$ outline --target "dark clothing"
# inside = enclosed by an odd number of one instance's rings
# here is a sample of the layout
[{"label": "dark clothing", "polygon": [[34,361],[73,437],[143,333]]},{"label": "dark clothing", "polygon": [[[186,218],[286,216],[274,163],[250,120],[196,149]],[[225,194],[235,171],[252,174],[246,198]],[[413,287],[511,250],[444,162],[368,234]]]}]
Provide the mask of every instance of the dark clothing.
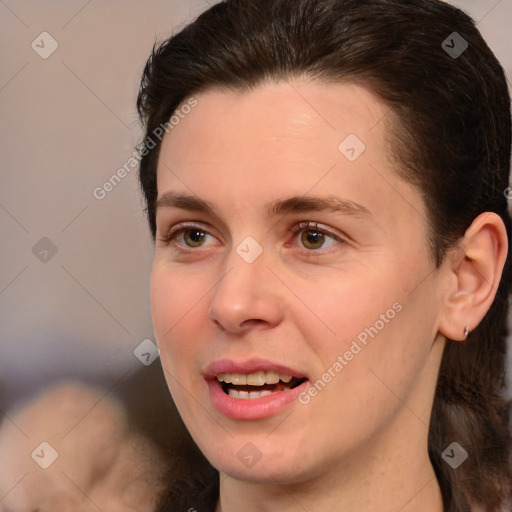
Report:
[{"label": "dark clothing", "polygon": [[179,480],[174,483],[170,489],[157,512],[214,512],[219,498],[219,477],[218,472],[212,469],[194,482]]}]

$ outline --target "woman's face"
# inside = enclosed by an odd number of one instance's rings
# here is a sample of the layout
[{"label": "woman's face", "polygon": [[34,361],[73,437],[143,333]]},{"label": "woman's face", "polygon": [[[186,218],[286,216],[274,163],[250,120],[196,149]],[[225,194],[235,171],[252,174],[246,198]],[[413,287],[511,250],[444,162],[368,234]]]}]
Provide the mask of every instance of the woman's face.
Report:
[{"label": "woman's face", "polygon": [[426,443],[433,392],[444,340],[436,333],[442,305],[443,271],[434,269],[427,244],[425,207],[418,192],[395,174],[386,129],[391,113],[370,91],[358,85],[297,81],[263,85],[249,92],[210,90],[194,96],[197,103],[163,139],[157,173],[158,190],[157,235],[151,281],[151,303],[155,332],[168,385],[184,421],[200,448],[216,468],[238,479],[299,482],[336,470],[372,465],[372,460],[394,456],[410,460],[403,472],[409,471],[415,457],[426,452]]}]

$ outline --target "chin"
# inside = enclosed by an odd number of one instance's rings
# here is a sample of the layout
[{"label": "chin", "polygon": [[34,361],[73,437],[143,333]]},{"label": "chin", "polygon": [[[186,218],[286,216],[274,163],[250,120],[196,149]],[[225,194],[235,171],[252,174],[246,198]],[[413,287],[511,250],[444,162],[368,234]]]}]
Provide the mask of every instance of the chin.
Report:
[{"label": "chin", "polygon": [[283,485],[294,484],[298,484],[308,480],[308,472],[300,469],[302,468],[291,468],[284,465],[269,464],[259,463],[253,467],[241,468],[240,463],[236,460],[224,461],[215,467],[222,473],[227,474],[231,478],[242,481],[260,484],[278,484]]},{"label": "chin", "polygon": [[238,480],[256,483],[275,484],[292,484],[301,483],[314,477],[317,472],[315,468],[322,467],[321,463],[315,464],[311,459],[300,452],[301,442],[288,437],[288,445],[286,446],[271,439],[266,435],[252,436],[237,440],[235,436],[221,445],[211,440],[206,441],[208,449],[202,450],[209,461],[218,471]]}]

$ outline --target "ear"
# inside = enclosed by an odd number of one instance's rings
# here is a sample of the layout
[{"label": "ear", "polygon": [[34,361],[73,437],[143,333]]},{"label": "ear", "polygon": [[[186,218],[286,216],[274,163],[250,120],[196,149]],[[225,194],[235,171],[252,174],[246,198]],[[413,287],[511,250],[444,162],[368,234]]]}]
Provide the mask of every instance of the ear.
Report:
[{"label": "ear", "polygon": [[450,252],[444,263],[450,284],[444,296],[445,306],[441,312],[439,331],[449,339],[462,341],[467,338],[466,327],[471,331],[475,329],[490,308],[497,292],[507,255],[508,243],[506,229],[502,220],[496,213],[486,212],[479,215],[467,230],[458,247]]}]

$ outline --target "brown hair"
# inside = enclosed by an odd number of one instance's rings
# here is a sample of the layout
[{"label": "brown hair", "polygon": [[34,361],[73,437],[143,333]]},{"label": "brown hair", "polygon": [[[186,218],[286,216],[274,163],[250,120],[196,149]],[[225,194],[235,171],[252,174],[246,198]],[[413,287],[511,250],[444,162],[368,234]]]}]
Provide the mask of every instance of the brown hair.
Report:
[{"label": "brown hair", "polygon": [[[215,87],[246,91],[265,81],[278,81],[298,77],[327,82],[354,81],[366,84],[390,107],[395,119],[390,121],[393,150],[401,177],[416,186],[427,204],[432,258],[439,265],[480,212],[495,211],[503,220],[510,238],[510,222],[505,194],[510,173],[511,125],[510,102],[504,71],[469,16],[454,7],[437,0],[227,0],[208,9],[197,20],[155,48],[144,70],[137,106],[148,136],[168,121],[180,104],[193,94]],[[510,505],[512,475],[510,457],[509,403],[504,399],[507,303],[511,279],[510,252],[493,306],[465,343],[448,342],[442,361],[430,424],[429,453],[441,487],[447,512],[467,512],[476,502],[491,512]],[[155,237],[156,169],[160,147],[160,143],[141,158],[139,179],[146,198],[150,229]],[[440,455],[455,440],[469,452],[470,458],[454,471]],[[448,50],[456,46],[455,37],[469,45],[458,57]]]}]

